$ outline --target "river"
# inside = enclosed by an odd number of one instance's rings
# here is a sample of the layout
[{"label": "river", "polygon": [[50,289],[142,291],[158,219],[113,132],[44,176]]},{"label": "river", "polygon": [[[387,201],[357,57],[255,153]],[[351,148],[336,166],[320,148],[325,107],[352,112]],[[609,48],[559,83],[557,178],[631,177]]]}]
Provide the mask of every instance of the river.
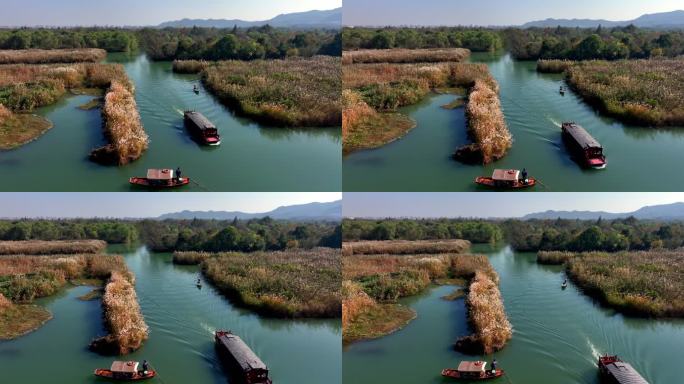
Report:
[{"label": "river", "polygon": [[[0,174],[4,181],[0,189],[7,191],[140,191],[127,183],[130,176],[145,176],[147,168],[181,167],[183,174],[197,182],[178,190],[194,191],[339,191],[341,187],[341,128],[321,128],[293,129],[278,127],[264,127],[248,119],[237,117],[202,88],[197,96],[193,91],[193,84],[200,84],[198,75],[181,75],[172,73],[170,62],[152,62],[142,55],[109,54],[107,61],[122,63],[136,88],[136,99],[144,127],[151,140],[149,148],[142,158],[131,164],[123,167],[102,166],[89,161],[87,157],[92,148],[105,144],[99,109],[84,111],[76,108],[92,99],[88,96],[70,96],[53,105],[38,109],[37,113],[53,121],[54,127],[37,140],[12,151],[0,152]],[[199,146],[184,128],[182,110],[193,109],[204,114],[217,125],[223,143],[218,147]]]},{"label": "river", "polygon": [[[454,99],[449,95],[431,95],[420,103],[401,109],[417,122],[417,126],[401,139],[377,149],[356,152],[346,156],[343,161],[343,187],[345,191],[473,191],[486,190],[472,182],[479,175],[490,176],[494,168],[527,168],[530,175],[543,182],[532,190],[539,191],[678,191],[684,189],[684,178],[680,177],[680,165],[684,159],[684,127],[659,129],[630,126],[600,115],[570,90],[562,97],[557,90],[563,82],[563,74],[537,74],[535,62],[513,60],[509,55],[474,53],[470,61],[486,63],[501,87],[500,97],[507,124],[514,138],[513,146],[505,158],[485,167],[460,164],[451,158],[456,148],[468,143],[464,109],[448,110],[440,107]],[[603,146],[608,165],[604,170],[581,169],[569,156],[560,136],[560,124],[564,121],[574,121],[586,128]]]},{"label": "river", "polygon": [[[144,248],[126,250],[121,247],[113,247],[110,251],[124,254],[129,267],[136,275],[136,289],[143,314],[150,329],[150,336],[143,348],[124,358],[142,361],[146,358],[159,373],[159,377],[148,382],[166,384],[196,384],[226,383],[227,379],[214,349],[213,331],[217,329],[230,329],[240,336],[269,367],[272,380],[279,384],[341,384],[341,326],[339,320],[287,320],[262,318],[246,310],[235,308],[206,282],[201,290],[194,285],[198,274],[198,266],[173,266],[171,254],[150,253]],[[109,366],[116,357],[105,357],[89,351],[87,345],[91,339],[104,333],[100,301],[81,301],[76,298],[89,291],[89,287],[76,287],[49,298],[39,300],[38,304],[45,305],[55,317],[36,331],[18,339],[0,343],[0,369],[4,383],[77,383],[102,382],[92,375],[94,368]]]},{"label": "river", "polygon": [[[606,353],[617,354],[630,363],[652,384],[667,384],[680,382],[681,348],[684,343],[684,320],[657,320],[625,317],[611,310],[601,307],[570,284],[566,290],[561,290],[560,286],[564,278],[563,267],[538,265],[534,253],[515,253],[508,247],[478,246],[473,247],[474,252],[486,253],[500,276],[500,285],[508,317],[514,328],[514,335],[505,348],[494,355],[507,376],[497,382],[520,384],[599,384],[595,357]],[[420,295],[401,300],[417,311],[418,317],[404,329],[383,338],[352,344],[343,351],[343,371],[345,383],[364,384],[385,383],[402,384],[450,382],[439,375],[443,368],[457,366],[460,360],[473,360],[478,358],[464,355],[452,350],[452,344],[457,338],[469,333],[463,299],[455,302],[444,301],[440,297],[452,291],[453,287],[433,287]]]}]

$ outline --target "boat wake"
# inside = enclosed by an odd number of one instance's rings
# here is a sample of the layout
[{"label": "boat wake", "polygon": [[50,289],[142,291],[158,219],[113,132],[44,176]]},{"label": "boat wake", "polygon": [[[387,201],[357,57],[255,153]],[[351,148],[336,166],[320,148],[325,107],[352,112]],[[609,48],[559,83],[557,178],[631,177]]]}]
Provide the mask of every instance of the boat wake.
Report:
[{"label": "boat wake", "polygon": [[184,112],[180,109],[175,107],[173,107],[174,111],[178,113],[180,116],[184,116]]},{"label": "boat wake", "polygon": [[556,121],[553,119],[549,117],[546,118],[551,122],[551,123],[559,128],[561,128],[562,124],[560,122]]},{"label": "boat wake", "polygon": [[592,355],[594,359],[592,360],[597,360],[601,355],[596,346],[587,338],[587,343],[591,351],[591,355]]}]

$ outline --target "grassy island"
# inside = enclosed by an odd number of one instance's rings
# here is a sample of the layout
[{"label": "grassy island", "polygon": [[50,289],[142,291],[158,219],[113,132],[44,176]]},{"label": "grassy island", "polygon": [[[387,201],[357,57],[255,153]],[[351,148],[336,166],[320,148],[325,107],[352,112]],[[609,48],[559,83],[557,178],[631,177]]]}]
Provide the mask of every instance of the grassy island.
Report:
[{"label": "grassy island", "polygon": [[107,53],[104,49],[90,48],[83,49],[50,49],[46,50],[40,49],[12,50],[0,50],[0,64],[37,64],[60,63],[98,62],[106,58]]}]

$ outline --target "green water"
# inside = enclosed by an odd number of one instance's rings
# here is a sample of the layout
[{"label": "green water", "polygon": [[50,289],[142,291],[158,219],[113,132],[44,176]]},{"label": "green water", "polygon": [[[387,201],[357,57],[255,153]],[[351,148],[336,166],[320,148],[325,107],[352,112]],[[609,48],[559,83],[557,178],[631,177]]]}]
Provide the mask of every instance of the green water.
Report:
[{"label": "green water", "polygon": [[[129,56],[111,53],[107,61],[122,63],[136,87],[136,99],[144,127],[151,140],[149,148],[142,158],[125,167],[108,167],[95,164],[86,159],[90,150],[105,143],[99,109],[84,111],[77,108],[92,98],[87,96],[69,97],[51,106],[36,111],[53,122],[54,127],[39,139],[15,150],[0,153],[0,174],[5,181],[0,187],[3,191],[140,191],[127,183],[129,176],[145,176],[147,168],[182,167],[183,173],[198,183],[177,190],[191,191],[339,191],[341,187],[341,133],[339,128],[295,129],[264,127],[248,119],[236,117],[202,88],[198,96],[192,90],[194,84],[199,84],[198,76],[172,74],[170,62],[151,62],[144,56]],[[182,110],[194,109],[202,113],[217,125],[223,143],[218,147],[204,147],[194,142],[184,127]]]},{"label": "green water", "polygon": [[[488,190],[473,183],[474,177],[482,175],[490,175],[495,168],[527,168],[530,175],[539,178],[543,184],[535,187],[535,191],[679,191],[684,189],[680,166],[684,158],[684,127],[661,129],[628,126],[610,118],[602,117],[571,91],[560,97],[558,91],[563,79],[562,75],[536,73],[536,62],[513,61],[508,55],[473,54],[472,61],[487,63],[491,72],[500,84],[500,96],[507,124],[514,138],[513,147],[505,158],[485,167],[460,164],[450,157],[457,147],[470,142],[466,134],[464,109],[448,110],[439,107],[453,100],[453,95],[434,95],[402,111],[417,121],[417,127],[403,138],[378,149],[352,153],[343,159],[343,187],[345,191],[469,191]],[[585,128],[603,145],[608,164],[605,170],[581,169],[570,157],[561,140],[560,122],[574,120]]]},{"label": "green water", "polygon": [[[217,329],[230,329],[240,336],[268,366],[274,383],[306,384],[341,383],[341,329],[339,320],[316,320],[296,321],[261,318],[247,311],[234,308],[207,283],[200,291],[195,285],[199,268],[172,265],[170,254],[152,254],[142,248],[125,253],[127,265],[136,275],[136,289],[143,314],[150,329],[150,337],[142,349],[126,357],[141,361],[146,358],[161,375],[148,382],[165,384],[210,383],[226,383],[227,379],[214,350],[213,331]],[[98,367],[108,367],[114,357],[103,357],[87,350],[87,345],[92,338],[104,334],[99,301],[82,302],[76,298],[90,290],[86,287],[77,287],[51,298],[39,301],[53,313],[54,318],[37,331],[15,340],[0,343],[0,369],[4,383],[73,383],[108,382],[92,376],[93,370]]]},{"label": "green water", "polygon": [[[474,251],[488,254],[491,262],[501,277],[500,285],[508,317],[514,328],[513,338],[503,350],[494,354],[500,366],[507,372],[507,376],[496,381],[502,383],[527,384],[599,384],[596,365],[596,356],[606,353],[617,354],[630,363],[652,384],[667,384],[681,382],[680,370],[682,346],[684,342],[684,320],[661,321],[626,317],[599,306],[578,291],[571,283],[565,291],[560,286],[564,278],[562,267],[537,265],[535,254],[513,252],[508,248],[475,247]],[[358,384],[385,383],[402,384],[451,382],[439,375],[443,368],[457,366],[460,360],[472,360],[478,357],[462,355],[452,349],[452,344],[458,337],[469,334],[463,300],[452,302],[439,299],[443,295],[451,292],[454,287],[436,287],[422,294],[402,301],[417,311],[418,317],[403,330],[380,339],[352,344],[343,352],[343,368],[344,382]]]}]

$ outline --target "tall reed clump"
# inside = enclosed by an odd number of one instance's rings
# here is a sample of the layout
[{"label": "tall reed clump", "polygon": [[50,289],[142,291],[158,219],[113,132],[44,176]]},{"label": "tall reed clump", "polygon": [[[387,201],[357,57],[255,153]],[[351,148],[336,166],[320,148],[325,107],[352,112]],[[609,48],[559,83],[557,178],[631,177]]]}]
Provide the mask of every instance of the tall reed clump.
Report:
[{"label": "tall reed clump", "polygon": [[550,60],[541,59],[537,61],[537,71],[541,73],[562,73],[569,69],[575,62],[568,60],[560,60],[556,59]]},{"label": "tall reed clump", "polygon": [[547,265],[560,265],[564,264],[572,258],[576,257],[580,254],[570,252],[554,251],[540,251],[537,255],[537,263]]},{"label": "tall reed clump", "polygon": [[512,145],[512,136],[506,124],[497,91],[492,88],[491,84],[478,79],[470,89],[466,109],[466,115],[468,122],[468,132],[474,142],[458,149],[454,155],[457,160],[469,163],[476,163],[487,164],[504,157]]},{"label": "tall reed clump", "polygon": [[51,241],[31,240],[25,241],[0,241],[0,255],[43,255],[66,254],[77,254],[100,253],[106,248],[107,243],[101,240],[67,240],[61,241],[57,240]]},{"label": "tall reed clump", "polygon": [[173,72],[177,73],[186,74],[196,74],[200,73],[204,70],[209,66],[209,62],[202,60],[174,60],[172,64],[172,68]]},{"label": "tall reed clump", "polygon": [[359,284],[346,280],[342,284],[342,324],[343,328],[348,327],[358,316],[371,310],[376,307],[376,303],[363,289]]},{"label": "tall reed clump", "polygon": [[47,50],[37,49],[15,50],[0,50],[0,64],[36,64],[59,63],[97,62],[104,60],[107,54],[106,50],[94,48],[85,48],[81,49],[53,49]]},{"label": "tall reed clump", "polygon": [[139,349],[148,337],[148,329],[138,303],[136,292],[130,278],[119,272],[113,272],[105,288],[105,292],[102,301],[104,312],[105,321],[110,334],[95,340],[91,343],[91,348],[101,353],[124,355]]},{"label": "tall reed clump", "polygon": [[[317,56],[310,58],[294,58],[283,60],[225,61],[209,63],[202,71],[202,80],[208,90],[218,97],[221,101],[241,114],[261,122],[278,126],[303,127],[317,127],[340,126],[342,110],[341,97],[340,58],[327,56]],[[185,65],[180,63],[176,66],[181,70],[200,65],[194,63]]]},{"label": "tall reed clump", "polygon": [[364,254],[368,255],[373,254],[433,254],[462,253],[466,252],[470,247],[470,242],[466,240],[454,239],[449,240],[419,240],[415,241],[401,240],[373,241],[343,242],[342,247],[343,255]]},{"label": "tall reed clump", "polygon": [[506,316],[502,299],[497,282],[491,278],[491,274],[487,274],[481,271],[477,271],[469,286],[466,302],[468,307],[468,314],[469,322],[473,330],[473,334],[459,339],[456,344],[457,349],[465,352],[490,354],[504,348],[507,342],[512,336],[512,327]]},{"label": "tall reed clump", "polygon": [[471,55],[469,49],[454,48],[409,49],[397,48],[395,49],[373,49],[350,51],[344,51],[342,55],[342,64],[367,63],[412,63],[421,62],[425,63],[432,62],[460,62],[465,60]]},{"label": "tall reed clump", "polygon": [[113,80],[105,97],[105,103],[102,111],[106,135],[109,139],[109,144],[93,150],[90,155],[91,159],[100,163],[124,165],[138,159],[149,146],[149,138],[142,126],[135,99],[131,91],[125,85]]},{"label": "tall reed clump", "polygon": [[603,112],[624,122],[647,126],[684,126],[684,98],[680,97],[684,94],[684,60],[653,59],[649,60],[594,61],[577,62],[567,70],[567,81],[576,92],[587,102]]},{"label": "tall reed clump", "polygon": [[608,306],[628,314],[639,316],[664,317],[684,317],[684,299],[681,294],[684,290],[684,251],[646,251],[644,252],[623,252],[611,254],[599,252],[582,253],[579,257],[570,258],[567,262],[567,273],[576,284],[586,293]]},{"label": "tall reed clump", "polygon": [[172,260],[174,264],[183,265],[199,265],[213,255],[206,252],[186,251],[184,252],[180,251],[176,251],[173,255],[173,259]]},{"label": "tall reed clump", "polygon": [[340,250],[326,248],[319,248],[311,250],[296,250],[277,252],[231,253],[218,253],[202,262],[203,273],[220,291],[238,304],[250,308],[263,315],[277,317],[306,317],[337,318],[341,317],[341,294],[340,290],[341,278]]},{"label": "tall reed clump", "polygon": [[8,299],[1,293],[0,294],[0,309],[9,308],[11,305],[12,307],[12,302]]}]

